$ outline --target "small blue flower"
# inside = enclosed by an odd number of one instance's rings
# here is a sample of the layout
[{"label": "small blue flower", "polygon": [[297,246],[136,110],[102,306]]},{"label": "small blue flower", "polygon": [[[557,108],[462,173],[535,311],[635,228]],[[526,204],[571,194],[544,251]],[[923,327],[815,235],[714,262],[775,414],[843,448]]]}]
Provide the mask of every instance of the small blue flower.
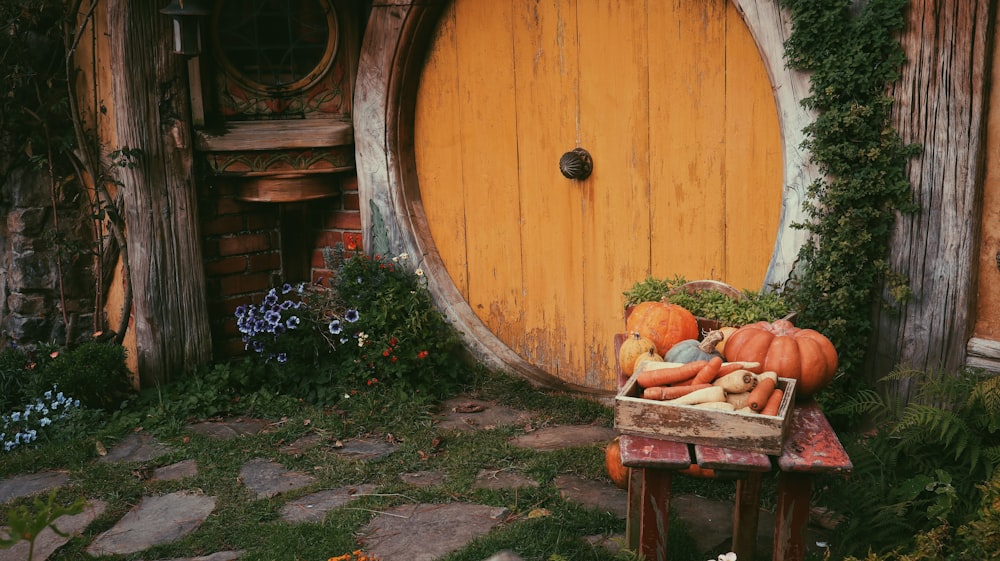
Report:
[{"label": "small blue flower", "polygon": [[280,363],[284,363],[287,362],[288,358],[286,353],[282,352],[276,356],[276,360]]},{"label": "small blue flower", "polygon": [[330,333],[335,335],[340,334],[343,330],[342,322],[338,319],[333,319],[329,325],[329,329]]},{"label": "small blue flower", "polygon": [[294,306],[293,302],[289,300],[284,300],[278,307],[282,310],[286,310]]},{"label": "small blue flower", "polygon": [[265,315],[265,321],[271,326],[275,325],[281,321],[281,315],[278,311],[269,310]]},{"label": "small blue flower", "polygon": [[51,420],[48,417],[44,417],[39,421],[39,425],[42,427],[49,426],[47,425],[51,424]]},{"label": "small blue flower", "polygon": [[362,276],[358,276],[356,280],[358,284],[363,284],[364,280]]},{"label": "small blue flower", "polygon": [[360,318],[358,310],[353,309],[349,309],[345,314],[345,320],[351,323],[357,322]]},{"label": "small blue flower", "polygon": [[264,346],[262,342],[258,341],[253,341],[252,345],[255,352],[262,353],[264,350]]},{"label": "small blue flower", "polygon": [[301,321],[298,316],[290,316],[286,321],[286,326],[290,329],[296,329],[300,325]]},{"label": "small blue flower", "polygon": [[235,311],[235,315],[239,318],[241,318],[247,314],[248,310],[246,305],[238,305]]},{"label": "small blue flower", "polygon": [[19,422],[21,413],[16,411],[11,414],[11,421],[14,422]]},{"label": "small blue flower", "polygon": [[281,293],[283,294],[287,294],[292,291],[293,288],[292,288],[291,284],[287,283],[282,284]]}]

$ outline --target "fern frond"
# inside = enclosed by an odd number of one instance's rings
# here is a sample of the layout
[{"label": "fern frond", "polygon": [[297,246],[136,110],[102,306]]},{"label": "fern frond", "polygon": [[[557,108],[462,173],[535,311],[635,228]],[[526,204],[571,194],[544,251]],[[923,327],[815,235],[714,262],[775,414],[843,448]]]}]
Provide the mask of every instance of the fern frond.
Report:
[{"label": "fern frond", "polygon": [[956,460],[966,451],[973,433],[963,418],[959,417],[952,411],[925,405],[912,403],[906,407],[900,421],[894,428],[894,432],[903,438],[905,445],[924,446],[931,445],[935,442],[941,444],[946,448],[945,452],[953,452]]},{"label": "fern frond", "polygon": [[991,432],[997,429],[1000,424],[1000,375],[993,375],[988,377],[982,378],[977,382],[970,396],[970,404],[981,404],[989,417],[991,422],[987,424]]},{"label": "fern frond", "polygon": [[849,398],[841,405],[833,410],[832,414],[841,415],[859,416],[869,414],[879,418],[892,417],[892,410],[881,394],[873,390],[862,389],[853,396]]}]

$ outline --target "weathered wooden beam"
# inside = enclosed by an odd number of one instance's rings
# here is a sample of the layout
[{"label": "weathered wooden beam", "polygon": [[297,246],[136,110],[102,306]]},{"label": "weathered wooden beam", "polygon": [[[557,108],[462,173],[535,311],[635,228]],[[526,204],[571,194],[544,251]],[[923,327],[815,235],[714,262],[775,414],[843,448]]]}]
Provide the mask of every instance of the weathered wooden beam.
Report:
[{"label": "weathered wooden beam", "polygon": [[[897,309],[887,305],[880,308],[873,336],[874,348],[872,375],[879,378],[898,365],[924,370],[961,368],[965,363],[966,344],[973,328],[981,212],[988,76],[993,36],[992,0],[971,0],[964,2],[938,2],[930,0],[911,1],[905,29],[900,38],[908,61],[890,92],[895,99],[892,121],[904,142],[922,145],[922,155],[911,161],[908,172],[918,213],[899,217],[889,249],[890,266],[908,279],[914,298]],[[903,382],[897,389],[904,398],[909,392],[909,383]],[[891,302],[887,288],[885,300]]]},{"label": "weathered wooden beam", "polygon": [[134,294],[133,313],[140,384],[145,387],[169,381],[170,377],[211,359],[211,348],[192,158],[189,98],[186,77],[187,60],[171,54],[169,20],[159,13],[157,3],[109,0],[110,65],[117,70],[112,75],[112,101],[116,122],[117,148],[142,151],[125,166],[117,169],[123,195],[132,288]]}]

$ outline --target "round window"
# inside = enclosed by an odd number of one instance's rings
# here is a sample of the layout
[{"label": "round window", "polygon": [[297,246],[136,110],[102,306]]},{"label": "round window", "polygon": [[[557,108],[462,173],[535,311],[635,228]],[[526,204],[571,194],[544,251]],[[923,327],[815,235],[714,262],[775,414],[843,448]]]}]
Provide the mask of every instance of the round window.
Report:
[{"label": "round window", "polygon": [[328,0],[218,0],[216,4],[213,23],[214,52],[220,64],[227,73],[251,89],[271,94],[277,94],[305,89],[317,81],[329,68],[336,54],[338,33],[336,13]]}]

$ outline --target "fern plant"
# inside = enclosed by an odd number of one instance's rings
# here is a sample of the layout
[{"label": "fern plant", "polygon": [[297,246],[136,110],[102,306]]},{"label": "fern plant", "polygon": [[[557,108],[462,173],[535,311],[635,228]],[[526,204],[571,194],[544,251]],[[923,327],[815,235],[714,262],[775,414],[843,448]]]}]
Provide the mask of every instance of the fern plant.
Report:
[{"label": "fern plant", "polygon": [[892,400],[873,390],[863,390],[842,405],[835,413],[865,419],[870,430],[842,438],[854,465],[853,473],[844,480],[832,480],[823,492],[826,504],[846,517],[839,529],[840,539],[836,542],[861,549],[844,553],[859,554],[869,547],[877,551],[888,551],[911,543],[914,535],[942,526],[955,528],[975,518],[985,483],[990,481],[1000,464],[1000,376],[989,376],[972,369],[955,373],[896,370],[884,380],[920,379],[915,395],[905,404]]}]

